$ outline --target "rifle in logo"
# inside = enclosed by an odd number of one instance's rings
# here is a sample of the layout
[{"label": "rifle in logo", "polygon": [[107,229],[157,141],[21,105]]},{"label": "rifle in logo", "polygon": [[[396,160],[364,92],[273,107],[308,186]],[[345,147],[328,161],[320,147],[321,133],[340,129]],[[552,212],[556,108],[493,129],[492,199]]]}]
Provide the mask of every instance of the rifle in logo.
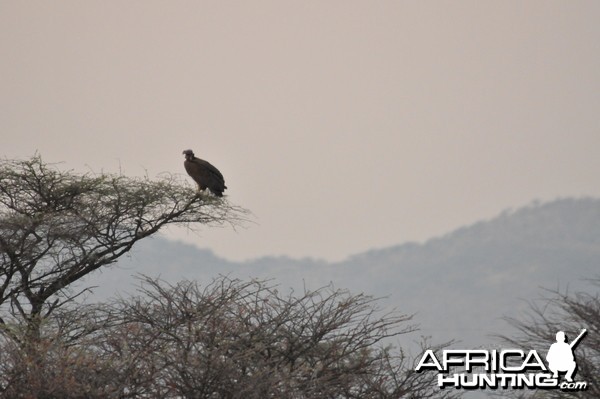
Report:
[{"label": "rifle in logo", "polygon": [[553,378],[558,378],[558,372],[567,372],[565,377],[568,382],[573,382],[572,378],[577,366],[575,360],[573,353],[574,349],[583,336],[586,334],[587,330],[583,329],[576,339],[572,340],[569,345],[566,341],[566,337],[564,331],[558,331],[556,334],[556,342],[552,344],[548,351],[546,358],[550,369],[553,373]]}]

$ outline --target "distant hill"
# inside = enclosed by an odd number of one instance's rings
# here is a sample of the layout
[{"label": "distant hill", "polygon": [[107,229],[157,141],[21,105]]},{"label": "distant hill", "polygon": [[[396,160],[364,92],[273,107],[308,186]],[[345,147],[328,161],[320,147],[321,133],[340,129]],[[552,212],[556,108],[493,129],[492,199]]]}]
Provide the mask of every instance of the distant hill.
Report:
[{"label": "distant hill", "polygon": [[510,334],[510,327],[502,320],[503,316],[520,317],[528,307],[525,301],[538,298],[544,293],[541,287],[576,290],[589,288],[583,279],[598,276],[600,271],[600,199],[562,199],[542,204],[538,203],[513,211],[505,211],[495,218],[458,229],[446,235],[421,243],[407,243],[387,248],[373,250],[353,256],[341,262],[329,263],[312,259],[293,259],[285,257],[265,257],[246,262],[231,262],[215,256],[211,251],[160,238],[146,240],[138,245],[131,254],[116,265],[88,278],[84,285],[97,285],[94,298],[105,298],[119,292],[134,292],[136,282],[132,275],[141,273],[174,282],[183,279],[207,281],[221,273],[242,278],[254,277],[272,279],[284,289],[291,287],[299,291],[303,286],[314,289],[332,282],[335,286],[386,298],[382,303],[395,307],[403,313],[417,313],[415,321],[422,326],[421,334],[431,336],[437,342],[454,338],[462,341],[460,346],[469,348],[494,342],[490,335],[498,332]]}]

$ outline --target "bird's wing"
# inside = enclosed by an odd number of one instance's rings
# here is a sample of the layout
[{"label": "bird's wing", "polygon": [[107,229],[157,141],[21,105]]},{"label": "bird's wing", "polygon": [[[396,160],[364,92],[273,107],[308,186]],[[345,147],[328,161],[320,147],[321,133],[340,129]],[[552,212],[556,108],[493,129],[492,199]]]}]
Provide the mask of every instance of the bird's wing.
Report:
[{"label": "bird's wing", "polygon": [[197,158],[193,158],[193,162],[210,173],[210,174],[214,175],[224,182],[224,178],[220,171],[215,167],[207,161]]},{"label": "bird's wing", "polygon": [[208,162],[198,158],[193,158],[195,159],[185,161],[184,164],[186,170],[191,177],[200,185],[210,187],[211,189],[215,188],[226,188],[223,176],[218,169]]}]

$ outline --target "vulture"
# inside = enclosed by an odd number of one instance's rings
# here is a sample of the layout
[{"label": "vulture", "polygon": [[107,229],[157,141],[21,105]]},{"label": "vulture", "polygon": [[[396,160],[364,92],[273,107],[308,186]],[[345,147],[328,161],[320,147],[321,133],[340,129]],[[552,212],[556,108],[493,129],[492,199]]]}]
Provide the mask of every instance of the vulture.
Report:
[{"label": "vulture", "polygon": [[207,161],[195,157],[192,150],[189,149],[182,152],[185,157],[184,166],[187,172],[198,185],[198,191],[204,191],[208,188],[213,194],[219,197],[223,197],[223,192],[226,188],[223,176],[219,170]]}]

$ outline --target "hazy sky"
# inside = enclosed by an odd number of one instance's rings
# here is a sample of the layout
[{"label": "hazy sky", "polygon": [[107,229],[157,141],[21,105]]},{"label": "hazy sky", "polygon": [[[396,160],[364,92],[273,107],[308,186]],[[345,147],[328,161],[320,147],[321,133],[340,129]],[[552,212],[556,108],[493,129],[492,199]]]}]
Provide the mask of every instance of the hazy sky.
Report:
[{"label": "hazy sky", "polygon": [[121,170],[132,175],[184,172],[181,150],[189,148],[218,167],[225,175],[230,201],[252,210],[257,223],[235,232],[228,229],[206,230],[196,236],[173,230],[170,235],[214,250],[228,259],[243,259],[269,254],[320,257],[335,260],[371,248],[430,238],[479,219],[493,217],[502,210],[560,196],[600,195],[600,1],[75,1],[45,2],[2,0],[0,6],[0,157],[25,158],[38,151],[47,162],[60,162],[79,171]]}]

